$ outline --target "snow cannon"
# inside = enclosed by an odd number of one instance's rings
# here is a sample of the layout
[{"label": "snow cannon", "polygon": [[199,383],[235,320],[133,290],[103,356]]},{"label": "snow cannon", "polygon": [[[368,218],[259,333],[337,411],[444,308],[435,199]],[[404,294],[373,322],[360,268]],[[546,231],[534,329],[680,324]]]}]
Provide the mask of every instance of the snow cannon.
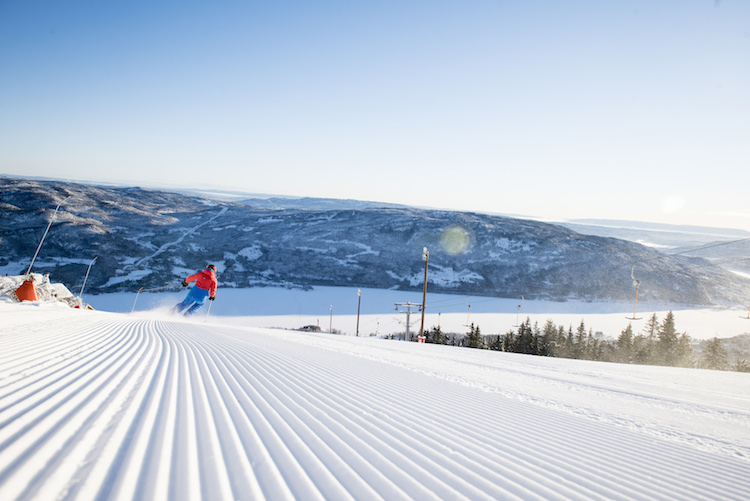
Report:
[{"label": "snow cannon", "polygon": [[16,296],[20,302],[25,301],[38,301],[39,299],[34,282],[33,278],[29,278],[23,282],[19,288],[15,292]]}]

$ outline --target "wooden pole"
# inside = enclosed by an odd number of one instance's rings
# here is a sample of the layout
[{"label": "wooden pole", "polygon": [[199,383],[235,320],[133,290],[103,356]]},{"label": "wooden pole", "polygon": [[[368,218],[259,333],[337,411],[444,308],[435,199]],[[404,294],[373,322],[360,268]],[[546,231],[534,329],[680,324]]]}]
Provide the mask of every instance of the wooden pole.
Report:
[{"label": "wooden pole", "polygon": [[424,324],[426,304],[426,300],[427,278],[428,270],[429,252],[426,246],[423,249],[423,259],[425,263],[424,274],[423,294],[422,303],[422,308],[421,323],[419,335],[421,338],[424,334]]}]

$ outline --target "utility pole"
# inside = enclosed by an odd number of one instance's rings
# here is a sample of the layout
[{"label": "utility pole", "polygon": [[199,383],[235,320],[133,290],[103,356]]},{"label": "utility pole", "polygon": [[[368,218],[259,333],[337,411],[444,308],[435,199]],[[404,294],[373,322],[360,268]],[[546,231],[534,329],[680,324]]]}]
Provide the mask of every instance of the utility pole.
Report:
[{"label": "utility pole", "polygon": [[422,258],[425,264],[424,271],[424,276],[423,293],[421,313],[421,322],[419,334],[420,338],[424,335],[424,323],[426,304],[426,300],[427,278],[428,270],[429,252],[427,247],[423,247],[423,253]]},{"label": "utility pole", "polygon": [[398,308],[401,307],[405,308],[405,312],[407,316],[406,325],[405,341],[411,341],[410,334],[410,322],[411,308],[421,307],[423,305],[409,302],[404,303],[395,303],[397,311],[403,312]]},{"label": "utility pole", "polygon": [[329,330],[329,334],[332,334],[332,304],[330,307],[330,315]]},{"label": "utility pole", "polygon": [[358,306],[357,321],[356,332],[356,336],[359,337],[359,326],[360,320],[361,300],[361,291],[362,290],[358,289]]}]

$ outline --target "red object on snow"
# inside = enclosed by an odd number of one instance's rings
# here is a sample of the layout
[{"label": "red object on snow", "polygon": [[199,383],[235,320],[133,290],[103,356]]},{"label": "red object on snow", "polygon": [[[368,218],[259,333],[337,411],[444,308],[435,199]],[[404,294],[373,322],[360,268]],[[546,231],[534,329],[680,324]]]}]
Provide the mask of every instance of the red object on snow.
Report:
[{"label": "red object on snow", "polygon": [[39,299],[38,295],[35,288],[33,280],[25,280],[22,284],[16,291],[16,296],[19,301],[38,301]]}]

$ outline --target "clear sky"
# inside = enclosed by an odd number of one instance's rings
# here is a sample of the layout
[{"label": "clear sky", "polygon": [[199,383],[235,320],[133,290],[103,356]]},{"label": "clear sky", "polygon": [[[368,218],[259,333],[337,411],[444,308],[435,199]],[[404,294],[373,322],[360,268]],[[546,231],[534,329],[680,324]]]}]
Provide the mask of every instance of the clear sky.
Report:
[{"label": "clear sky", "polygon": [[283,195],[348,198],[524,215],[543,218],[612,218],[750,228],[750,2],[742,0],[443,1],[134,1],[127,2],[0,0],[0,173],[153,185],[207,186]]}]

